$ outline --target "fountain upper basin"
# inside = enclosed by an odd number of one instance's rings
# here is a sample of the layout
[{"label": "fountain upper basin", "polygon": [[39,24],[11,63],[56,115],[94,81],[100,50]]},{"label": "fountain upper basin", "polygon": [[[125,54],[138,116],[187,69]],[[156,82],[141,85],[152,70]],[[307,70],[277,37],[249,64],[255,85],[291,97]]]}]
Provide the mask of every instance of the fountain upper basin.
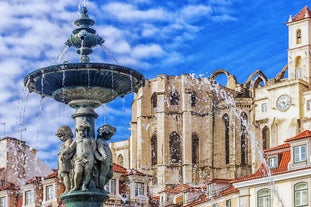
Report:
[{"label": "fountain upper basin", "polygon": [[132,92],[136,92],[140,87],[144,85],[145,79],[142,74],[132,69],[118,65],[103,63],[65,63],[63,64],[54,65],[39,69],[27,75],[24,80],[24,84],[30,92],[34,92],[46,97],[51,97],[60,102],[67,104],[78,102],[93,102],[97,106],[101,104],[110,102],[117,97],[122,97],[127,94]]}]

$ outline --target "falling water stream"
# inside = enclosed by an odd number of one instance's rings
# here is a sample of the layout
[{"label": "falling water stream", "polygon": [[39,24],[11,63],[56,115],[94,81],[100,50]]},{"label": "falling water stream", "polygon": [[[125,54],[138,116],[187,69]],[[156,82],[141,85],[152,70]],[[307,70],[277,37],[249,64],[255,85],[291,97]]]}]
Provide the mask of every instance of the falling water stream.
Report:
[{"label": "falling water stream", "polygon": [[215,93],[218,97],[225,101],[226,104],[231,108],[233,112],[235,117],[240,120],[241,120],[242,126],[243,124],[246,128],[247,133],[248,131],[248,136],[246,136],[249,140],[252,146],[252,148],[257,154],[259,159],[264,165],[267,171],[267,179],[272,189],[272,193],[274,194],[277,199],[278,203],[282,206],[284,206],[284,204],[275,186],[275,183],[273,178],[271,172],[270,168],[265,158],[264,159],[264,154],[260,147],[259,148],[259,144],[255,138],[254,132],[249,131],[249,126],[246,119],[243,118],[240,114],[237,107],[236,106],[233,96],[225,91],[219,84],[215,82],[211,82],[211,81],[207,79],[203,79],[207,81],[204,83],[209,86],[211,91]]}]

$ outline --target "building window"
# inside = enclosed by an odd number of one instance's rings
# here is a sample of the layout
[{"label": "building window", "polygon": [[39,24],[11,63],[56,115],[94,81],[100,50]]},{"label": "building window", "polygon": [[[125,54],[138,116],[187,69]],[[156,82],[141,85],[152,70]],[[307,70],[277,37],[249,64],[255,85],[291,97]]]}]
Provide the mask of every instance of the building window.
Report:
[{"label": "building window", "polygon": [[298,55],[295,59],[295,74],[296,78],[301,78],[302,76],[301,60],[301,59],[300,55],[299,57]]},{"label": "building window", "polygon": [[212,196],[212,185],[210,182],[207,186],[206,194],[208,197]]},{"label": "building window", "polygon": [[192,164],[194,164],[194,165],[199,163],[199,140],[196,134],[193,134],[192,137]]},{"label": "building window", "polygon": [[270,147],[270,131],[268,127],[266,126],[265,126],[262,131],[262,148],[263,150],[271,148]]},{"label": "building window", "polygon": [[108,183],[106,184],[105,189],[105,190],[111,194],[114,194],[115,196],[116,192],[116,180],[114,179],[110,179]]},{"label": "building window", "polygon": [[270,157],[268,160],[268,163],[270,168],[277,168],[278,166],[278,160],[277,156],[272,156],[274,157]]},{"label": "building window", "polygon": [[301,42],[301,31],[302,30],[298,29],[296,31],[296,44],[300,44]]},{"label": "building window", "polygon": [[231,200],[226,200],[226,207],[231,207]]},{"label": "building window", "polygon": [[179,136],[176,132],[172,132],[174,133],[171,133],[169,141],[169,147],[171,155],[171,163],[180,163],[181,161],[181,141]]},{"label": "building window", "polygon": [[271,205],[271,199],[270,190],[268,189],[263,189],[259,191],[258,191],[257,195],[258,207],[270,207]]},{"label": "building window", "polygon": [[179,96],[178,92],[174,90],[174,91],[171,92],[171,100],[170,101],[171,105],[178,105],[179,101]]},{"label": "building window", "polygon": [[25,201],[24,199],[25,205],[29,205],[33,204],[33,192],[31,190],[27,190],[26,192],[25,190]]},{"label": "building window", "polygon": [[152,107],[155,108],[157,107],[157,94],[155,93],[154,92],[151,98]]},{"label": "building window", "polygon": [[223,120],[225,129],[224,133],[225,135],[225,160],[226,164],[229,164],[230,160],[230,147],[229,130],[229,118],[228,114],[226,114],[223,116]]},{"label": "building window", "polygon": [[310,111],[311,109],[311,100],[307,100],[307,104],[306,102],[307,106],[307,110]]},{"label": "building window", "polygon": [[300,182],[295,185],[294,188],[295,194],[294,192],[295,200],[295,207],[309,206],[308,205],[308,186],[306,182]]},{"label": "building window", "polygon": [[120,155],[122,154],[118,155],[117,160],[117,164],[121,166],[124,166],[124,159],[122,155]]},{"label": "building window", "polygon": [[151,138],[151,164],[154,165],[152,166],[157,165],[157,136],[155,135],[154,134]]},{"label": "building window", "polygon": [[135,188],[135,196],[144,196],[144,183],[137,182]]},{"label": "building window", "polygon": [[247,142],[246,138],[247,134],[247,116],[245,112],[244,111],[241,115],[241,164],[246,164],[247,160]]},{"label": "building window", "polygon": [[191,106],[194,107],[196,106],[197,99],[196,94],[197,93],[193,92],[191,94]]},{"label": "building window", "polygon": [[301,162],[306,161],[306,145],[302,145],[294,147],[294,162],[297,163]]},{"label": "building window", "polygon": [[45,191],[46,189],[45,193],[46,201],[54,199],[54,186],[52,185],[48,185],[47,187],[46,185]]},{"label": "building window", "polygon": [[262,103],[261,106],[261,113],[263,113],[267,112],[267,103]]},{"label": "building window", "polygon": [[6,207],[7,206],[6,203],[6,198],[7,197],[4,196],[0,197],[0,207]]}]

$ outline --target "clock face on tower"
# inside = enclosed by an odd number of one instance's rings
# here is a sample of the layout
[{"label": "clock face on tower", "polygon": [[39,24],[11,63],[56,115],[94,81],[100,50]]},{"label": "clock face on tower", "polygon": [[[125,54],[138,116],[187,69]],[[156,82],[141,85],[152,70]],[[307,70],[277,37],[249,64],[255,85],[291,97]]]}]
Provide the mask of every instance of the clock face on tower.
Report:
[{"label": "clock face on tower", "polygon": [[276,105],[279,110],[283,112],[288,110],[290,108],[291,102],[291,98],[287,95],[282,95],[280,96],[279,96],[277,100]]}]

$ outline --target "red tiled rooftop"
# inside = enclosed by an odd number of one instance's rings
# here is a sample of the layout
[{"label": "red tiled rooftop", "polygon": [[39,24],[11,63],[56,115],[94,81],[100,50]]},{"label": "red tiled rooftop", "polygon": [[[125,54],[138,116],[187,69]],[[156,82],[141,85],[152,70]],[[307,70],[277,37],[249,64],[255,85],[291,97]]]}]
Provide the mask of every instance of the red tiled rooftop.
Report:
[{"label": "red tiled rooftop", "polygon": [[[279,154],[279,160],[280,158],[279,164],[277,168],[271,168],[270,171],[271,175],[275,175],[287,172],[289,172],[288,168],[288,164],[290,160],[290,149],[289,149],[276,154]],[[269,174],[267,173],[268,171],[266,165],[263,163],[256,172],[251,175],[242,177],[235,180],[232,182],[238,182],[250,180],[260,178],[265,177]]]},{"label": "red tiled rooftop", "polygon": [[0,190],[16,190],[19,188],[15,186],[15,184],[8,182],[6,183],[2,186],[0,186]]},{"label": "red tiled rooftop", "polygon": [[176,188],[171,189],[167,188],[163,191],[161,192],[166,192],[176,194],[186,191],[190,189],[190,186],[186,184],[180,184],[175,187]]},{"label": "red tiled rooftop", "polygon": [[264,153],[269,152],[270,152],[282,149],[289,148],[290,146],[290,144],[289,143],[285,143],[285,144],[280,145],[267,149],[264,150]]},{"label": "red tiled rooftop", "polygon": [[308,137],[311,138],[311,132],[310,130],[306,130],[293,137],[289,138],[286,140],[284,141],[287,142],[288,142],[301,139],[308,138]]},{"label": "red tiled rooftop", "polygon": [[123,167],[122,166],[115,163],[113,163],[113,172],[124,173],[126,173],[127,169]]},{"label": "red tiled rooftop", "polygon": [[297,15],[292,18],[292,21],[297,21],[305,18],[306,16],[306,12],[308,16],[311,17],[311,12],[309,8],[307,7],[309,6],[305,6]]},{"label": "red tiled rooftop", "polygon": [[58,170],[57,169],[53,169],[53,172],[50,174],[44,177],[45,179],[56,178],[58,177]]},{"label": "red tiled rooftop", "polygon": [[38,176],[34,176],[36,177],[33,177],[27,181],[26,180],[26,184],[28,184],[38,182],[42,180],[42,177]]}]

